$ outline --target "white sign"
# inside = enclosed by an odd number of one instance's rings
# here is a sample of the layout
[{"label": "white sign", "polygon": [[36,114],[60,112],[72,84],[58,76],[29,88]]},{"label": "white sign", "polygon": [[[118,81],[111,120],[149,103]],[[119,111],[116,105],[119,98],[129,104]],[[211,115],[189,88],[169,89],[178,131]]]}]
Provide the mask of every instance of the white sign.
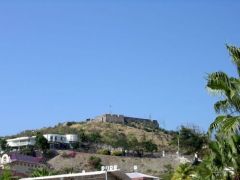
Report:
[{"label": "white sign", "polygon": [[4,154],[1,159],[1,164],[6,164],[11,162],[10,156],[9,156],[6,154]]},{"label": "white sign", "polygon": [[137,165],[134,165],[133,169],[135,170],[133,171],[137,171],[138,168]]},{"label": "white sign", "polygon": [[103,166],[101,167],[101,171],[113,171],[117,170],[117,165],[111,165],[109,166]]}]

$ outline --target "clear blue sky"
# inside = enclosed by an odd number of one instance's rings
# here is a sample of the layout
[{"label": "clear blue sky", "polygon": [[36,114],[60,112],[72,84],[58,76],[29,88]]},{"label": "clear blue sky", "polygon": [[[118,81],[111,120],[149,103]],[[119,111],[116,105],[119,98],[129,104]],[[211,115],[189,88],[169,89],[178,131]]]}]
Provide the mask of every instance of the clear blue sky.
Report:
[{"label": "clear blue sky", "polygon": [[240,26],[239,19],[240,1],[234,0],[211,1],[207,0],[196,1],[188,0],[177,1],[143,0],[84,0],[60,0],[12,1],[6,0],[0,2],[0,128],[0,135],[10,135],[25,130],[51,126],[63,121],[77,121],[93,117],[97,115],[109,112],[109,105],[112,105],[112,113],[148,118],[150,113],[153,119],[158,119],[163,128],[173,129],[182,124],[193,123],[206,130],[215,115],[212,106],[216,99],[210,96],[205,89],[206,82],[204,78],[208,72],[222,70],[232,75],[236,74],[235,70],[225,46],[226,42],[240,46]]}]

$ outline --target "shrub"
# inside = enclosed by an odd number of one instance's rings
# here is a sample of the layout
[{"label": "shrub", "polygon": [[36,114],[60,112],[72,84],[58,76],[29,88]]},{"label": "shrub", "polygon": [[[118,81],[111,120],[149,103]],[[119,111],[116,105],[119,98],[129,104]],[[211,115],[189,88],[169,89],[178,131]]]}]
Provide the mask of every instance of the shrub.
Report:
[{"label": "shrub", "polygon": [[20,151],[20,153],[26,155],[35,157],[36,156],[36,152],[35,152],[33,147],[30,147],[29,146],[22,148]]},{"label": "shrub", "polygon": [[68,122],[65,123],[67,124],[65,125],[70,126],[77,123],[78,122],[72,121]]},{"label": "shrub", "polygon": [[63,167],[65,168],[61,169],[60,174],[69,174],[74,172],[74,168],[72,167]]},{"label": "shrub", "polygon": [[88,135],[88,140],[93,143],[100,143],[101,142],[101,138],[102,138],[100,133],[98,132],[93,132],[89,134]]},{"label": "shrub", "polygon": [[107,149],[101,149],[96,152],[99,154],[106,155],[110,155],[112,153]]},{"label": "shrub", "polygon": [[53,150],[49,150],[51,149],[47,150],[46,151],[44,155],[45,158],[50,159],[54,157],[58,154],[57,151]]},{"label": "shrub", "polygon": [[33,171],[31,176],[33,177],[37,177],[48,176],[56,174],[50,169],[45,167],[43,168],[38,168]]},{"label": "shrub", "polygon": [[88,164],[92,167],[98,170],[102,169],[101,168],[101,158],[96,156],[91,156],[88,160]]},{"label": "shrub", "polygon": [[122,156],[123,154],[123,152],[121,151],[113,151],[112,154],[114,156]]},{"label": "shrub", "polygon": [[72,149],[76,150],[80,147],[80,143],[78,142],[74,142],[76,143],[71,143],[70,146]]},{"label": "shrub", "polygon": [[60,155],[64,158],[74,158],[76,156],[76,152],[74,151],[72,151],[67,153],[65,152],[64,152]]}]

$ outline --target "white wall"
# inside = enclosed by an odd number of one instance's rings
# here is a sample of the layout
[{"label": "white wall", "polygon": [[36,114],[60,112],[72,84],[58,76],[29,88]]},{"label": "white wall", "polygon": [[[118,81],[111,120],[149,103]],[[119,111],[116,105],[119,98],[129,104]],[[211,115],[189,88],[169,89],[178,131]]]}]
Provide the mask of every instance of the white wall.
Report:
[{"label": "white wall", "polygon": [[21,138],[9,139],[7,141],[8,146],[13,147],[18,147],[22,146],[35,145],[35,137],[19,137]]},{"label": "white wall", "polygon": [[[56,134],[46,134],[42,135],[48,140],[48,142],[64,143],[68,143],[77,142],[79,141],[78,135],[74,134],[68,134],[64,135]],[[13,147],[18,147],[32,145],[32,146],[35,145],[36,141],[35,140],[36,137],[34,136],[32,137],[21,137],[13,139],[9,139],[7,140],[8,146]]]}]

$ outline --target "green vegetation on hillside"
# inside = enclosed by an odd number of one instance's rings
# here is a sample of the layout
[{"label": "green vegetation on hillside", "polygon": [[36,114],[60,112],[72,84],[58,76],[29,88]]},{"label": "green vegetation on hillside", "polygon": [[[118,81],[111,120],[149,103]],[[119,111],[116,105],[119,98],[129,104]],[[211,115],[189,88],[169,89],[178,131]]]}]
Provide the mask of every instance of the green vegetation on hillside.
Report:
[{"label": "green vegetation on hillside", "polygon": [[205,134],[201,132],[197,129],[183,126],[181,126],[181,128],[178,133],[178,135],[174,136],[174,137],[171,142],[172,145],[173,143],[176,147],[178,144],[178,139],[179,141],[180,149],[182,154],[193,154],[196,152],[203,151],[204,144],[205,146],[207,142],[207,139],[206,134]]},{"label": "green vegetation on hillside", "polygon": [[[148,153],[152,153],[158,150],[173,150],[175,147],[168,146],[170,141],[173,137],[172,132],[164,131],[164,133],[162,129],[157,129],[155,128],[151,130],[141,129],[140,126],[138,128],[129,126],[127,125],[110,123],[94,122],[79,122],[81,123],[73,122],[67,122],[69,123],[59,124],[53,127],[45,128],[40,129],[36,131],[24,131],[16,136],[30,136],[37,135],[37,141],[36,145],[38,149],[45,150],[49,148],[47,142],[43,143],[44,138],[40,138],[42,134],[78,134],[80,140],[80,144],[73,146],[74,149],[85,148],[85,150],[91,148],[92,152],[94,150],[92,145],[106,145],[114,149],[121,149],[122,153],[120,154],[124,155],[126,151],[130,151],[134,154],[138,156],[143,156],[144,152]],[[139,124],[141,125],[141,121]]]}]

